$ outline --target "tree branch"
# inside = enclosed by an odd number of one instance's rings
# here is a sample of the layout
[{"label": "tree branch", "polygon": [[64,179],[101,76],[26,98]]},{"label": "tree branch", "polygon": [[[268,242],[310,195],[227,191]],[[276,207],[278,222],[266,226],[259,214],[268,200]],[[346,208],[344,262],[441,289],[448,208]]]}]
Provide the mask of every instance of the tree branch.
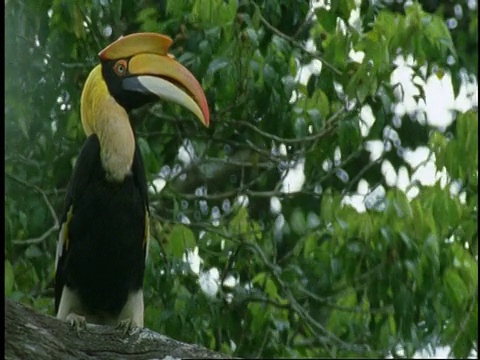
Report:
[{"label": "tree branch", "polygon": [[262,15],[259,7],[256,3],[252,2],[253,5],[257,8],[259,17],[263,24],[270,30],[277,35],[287,40],[300,49],[306,53],[311,55],[317,58],[327,67],[336,74],[341,76],[342,72],[335,67],[329,63],[316,51],[313,52],[308,50],[308,49],[293,38],[283,33],[276,28],[267,21]]},{"label": "tree branch", "polygon": [[147,329],[135,329],[125,336],[113,327],[93,325],[87,325],[87,329],[79,334],[67,323],[48,316],[36,313],[31,309],[5,298],[5,359],[63,359],[67,360],[80,359],[94,360],[133,359],[138,360],[142,359],[187,358],[232,358],[225,355],[211,351],[202,347],[177,341]]},{"label": "tree branch", "polygon": [[317,140],[325,136],[331,132],[334,128],[330,126],[339,115],[344,112],[344,109],[342,108],[330,117],[326,122],[326,128],[322,131],[311,135],[298,138],[283,138],[267,132],[263,131],[254,125],[246,121],[238,120],[229,121],[234,124],[238,124],[243,126],[248,127],[256,132],[261,135],[269,139],[274,140],[281,143],[290,144],[299,144],[303,143]]},{"label": "tree branch", "polygon": [[476,290],[474,293],[476,295],[474,295],[470,304],[467,312],[465,316],[460,324],[460,328],[458,332],[457,332],[453,341],[451,347],[448,357],[454,357],[454,353],[453,350],[455,347],[461,336],[465,331],[466,327],[475,308],[475,304],[478,304],[478,286]]},{"label": "tree branch", "polygon": [[[269,270],[275,281],[280,287],[292,309],[294,311],[304,320],[306,325],[319,342],[325,346],[329,346],[333,342],[340,346],[346,350],[355,352],[359,354],[372,354],[371,350],[367,344],[361,345],[348,343],[342,340],[328,330],[314,318],[310,314],[302,305],[301,306],[292,294],[288,285],[284,283],[279,274],[279,267],[269,261],[266,255],[260,247],[255,242],[249,242],[244,244],[258,255]],[[319,331],[325,335],[318,334]]]},{"label": "tree branch", "polygon": [[45,232],[41,236],[33,238],[27,239],[17,239],[13,240],[13,245],[28,245],[35,244],[39,243],[43,241],[53,232],[59,229],[59,221],[55,211],[46,194],[44,190],[37,186],[21,179],[11,174],[7,173],[5,175],[9,178],[26,187],[34,190],[39,193],[40,193],[46,205],[49,210],[54,221],[54,225],[53,225]]}]

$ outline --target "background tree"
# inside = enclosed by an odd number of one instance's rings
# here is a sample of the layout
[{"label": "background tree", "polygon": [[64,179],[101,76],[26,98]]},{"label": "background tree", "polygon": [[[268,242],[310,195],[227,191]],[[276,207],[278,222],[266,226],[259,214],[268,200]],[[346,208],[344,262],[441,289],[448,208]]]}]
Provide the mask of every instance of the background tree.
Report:
[{"label": "background tree", "polygon": [[[68,179],[84,138],[79,116],[79,99],[84,80],[96,62],[98,51],[121,35],[145,30],[168,34],[174,39],[173,54],[198,77],[207,94],[214,125],[209,129],[200,128],[178,107],[161,103],[135,112],[139,140],[151,186],[152,240],[145,281],[146,327],[175,338],[241,357],[411,356],[416,350],[448,344],[457,358],[478,351],[478,234],[477,230],[478,140],[477,92],[470,93],[478,72],[477,1],[372,2],[347,0],[311,4],[307,1],[259,0],[62,1],[24,0],[6,2],[6,102],[5,295],[47,313],[53,314],[53,272],[58,222]],[[432,75],[438,79],[451,76],[454,93],[473,96],[473,104],[452,110],[451,121],[442,126],[425,110],[426,103],[442,105],[423,90]],[[413,86],[413,106],[402,112],[408,89],[394,81],[399,57],[405,59]],[[427,186],[417,174],[429,160],[443,176]],[[429,155],[426,161],[414,164],[407,156],[419,148]],[[303,82],[300,75],[309,69],[312,74]],[[374,152],[372,144],[380,144],[380,151]]]}]

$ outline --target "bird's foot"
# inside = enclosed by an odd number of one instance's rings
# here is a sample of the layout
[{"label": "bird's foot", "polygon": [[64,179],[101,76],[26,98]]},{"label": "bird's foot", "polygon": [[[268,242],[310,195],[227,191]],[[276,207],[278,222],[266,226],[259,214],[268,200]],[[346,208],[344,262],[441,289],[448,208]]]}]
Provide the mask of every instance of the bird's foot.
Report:
[{"label": "bird's foot", "polygon": [[121,320],[116,327],[116,329],[119,329],[124,335],[131,334],[132,331],[137,327],[135,323],[132,319],[128,318],[127,319]]},{"label": "bird's foot", "polygon": [[79,337],[82,330],[86,330],[86,321],[85,317],[74,313],[70,313],[66,318],[66,322],[67,320],[73,328],[74,327],[77,332],[77,334]]}]

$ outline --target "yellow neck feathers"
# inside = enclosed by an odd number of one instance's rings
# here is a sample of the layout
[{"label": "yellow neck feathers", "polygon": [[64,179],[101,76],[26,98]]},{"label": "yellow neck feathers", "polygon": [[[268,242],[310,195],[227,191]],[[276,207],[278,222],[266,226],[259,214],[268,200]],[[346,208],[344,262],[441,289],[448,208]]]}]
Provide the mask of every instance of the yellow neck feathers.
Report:
[{"label": "yellow neck feathers", "polygon": [[122,181],[131,171],[135,149],[135,142],[134,135],[129,120],[128,115],[124,108],[118,104],[110,94],[103,78],[100,65],[97,65],[91,72],[84,86],[81,98],[81,119],[84,131],[86,135],[96,134],[99,140],[101,152],[100,154],[102,163],[109,180],[118,181]]}]

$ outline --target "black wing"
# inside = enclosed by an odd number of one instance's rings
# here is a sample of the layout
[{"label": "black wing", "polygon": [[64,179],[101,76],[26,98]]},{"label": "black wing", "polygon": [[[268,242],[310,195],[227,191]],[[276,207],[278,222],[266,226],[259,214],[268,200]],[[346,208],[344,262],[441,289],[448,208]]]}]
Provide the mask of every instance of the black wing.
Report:
[{"label": "black wing", "polygon": [[132,173],[136,184],[144,201],[145,205],[145,226],[144,249],[145,259],[148,253],[149,237],[149,210],[148,195],[147,182],[143,160],[138,144],[136,144],[134,159],[132,166]]},{"label": "black wing", "polygon": [[63,213],[57,247],[55,267],[55,314],[58,310],[62,293],[65,282],[65,275],[62,270],[65,257],[69,247],[68,230],[69,222],[72,215],[74,198],[81,196],[90,181],[92,175],[93,169],[98,168],[100,160],[100,144],[97,136],[94,134],[88,137],[83,146],[78,157],[71,177],[67,188],[67,192],[65,200]]}]

